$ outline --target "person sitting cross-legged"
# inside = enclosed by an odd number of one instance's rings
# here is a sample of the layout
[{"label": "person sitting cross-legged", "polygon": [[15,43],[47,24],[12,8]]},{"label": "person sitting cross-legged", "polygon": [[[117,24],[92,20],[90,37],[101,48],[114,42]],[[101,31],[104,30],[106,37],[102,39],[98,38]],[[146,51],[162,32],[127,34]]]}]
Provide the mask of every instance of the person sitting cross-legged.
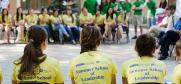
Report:
[{"label": "person sitting cross-legged", "polygon": [[164,79],[166,75],[166,66],[163,62],[156,59],[153,54],[155,52],[156,48],[156,41],[153,37],[148,34],[142,34],[144,35],[140,35],[136,41],[135,49],[138,54],[138,57],[136,57],[123,63],[121,68],[121,72],[123,84],[160,84],[164,83]]}]

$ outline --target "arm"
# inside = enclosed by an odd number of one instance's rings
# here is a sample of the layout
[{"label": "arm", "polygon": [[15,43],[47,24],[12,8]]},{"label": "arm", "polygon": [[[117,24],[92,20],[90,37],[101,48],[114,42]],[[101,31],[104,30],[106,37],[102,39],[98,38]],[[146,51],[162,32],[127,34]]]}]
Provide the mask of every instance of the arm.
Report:
[{"label": "arm", "polygon": [[112,75],[111,84],[116,84],[116,75],[114,74]]},{"label": "arm", "polygon": [[74,78],[71,78],[72,84],[75,84],[75,82]]},{"label": "arm", "polygon": [[12,84],[18,84],[17,81],[12,80]]},{"label": "arm", "polygon": [[127,78],[123,77],[122,78],[122,83],[124,84],[128,84]]}]

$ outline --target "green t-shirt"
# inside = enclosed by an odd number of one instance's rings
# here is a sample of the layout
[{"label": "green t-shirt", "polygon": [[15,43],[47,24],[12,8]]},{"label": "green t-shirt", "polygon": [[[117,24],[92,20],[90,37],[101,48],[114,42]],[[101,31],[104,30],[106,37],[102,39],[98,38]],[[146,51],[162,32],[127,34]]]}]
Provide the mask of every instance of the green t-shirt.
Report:
[{"label": "green t-shirt", "polygon": [[149,2],[147,2],[148,14],[148,16],[155,16],[156,11],[155,6],[156,8],[156,3],[152,0]]},{"label": "green t-shirt", "polygon": [[93,15],[95,15],[96,12],[97,0],[87,0],[84,2],[84,6],[88,11],[90,13]]},{"label": "green t-shirt", "polygon": [[123,9],[127,14],[130,13],[132,5],[130,2],[126,2],[128,3],[123,3],[122,6]]},{"label": "green t-shirt", "polygon": [[[141,7],[144,3],[141,1],[136,1],[132,4],[136,7]],[[134,15],[142,15],[142,10],[140,9],[136,9],[138,10],[134,10]]]},{"label": "green t-shirt", "polygon": [[[121,2],[117,4],[118,5],[118,9],[116,11],[116,16],[119,16],[120,14],[121,9],[122,11],[122,2]],[[114,9],[115,7],[116,9],[116,4],[115,5]]]},{"label": "green t-shirt", "polygon": [[111,7],[114,9],[116,6],[116,4],[112,3],[106,3],[104,4],[103,4],[100,10],[101,10],[101,14],[103,15],[107,13],[108,9]]}]

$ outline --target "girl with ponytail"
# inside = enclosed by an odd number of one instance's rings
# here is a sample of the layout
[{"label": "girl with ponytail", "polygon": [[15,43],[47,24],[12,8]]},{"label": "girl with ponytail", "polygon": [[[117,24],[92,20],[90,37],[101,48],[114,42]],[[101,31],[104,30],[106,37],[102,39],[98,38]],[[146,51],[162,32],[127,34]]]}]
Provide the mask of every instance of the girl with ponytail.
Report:
[{"label": "girl with ponytail", "polygon": [[46,56],[43,52],[47,47],[48,42],[47,41],[47,35],[45,31],[42,27],[38,26],[31,26],[28,32],[28,44],[25,46],[23,56],[19,59],[14,62],[14,66],[12,76],[12,84],[21,84],[26,83],[37,84],[35,83],[42,84],[53,84],[57,83],[59,84],[63,84],[63,78],[62,74],[60,70],[60,66],[58,60],[56,60],[52,58]]}]

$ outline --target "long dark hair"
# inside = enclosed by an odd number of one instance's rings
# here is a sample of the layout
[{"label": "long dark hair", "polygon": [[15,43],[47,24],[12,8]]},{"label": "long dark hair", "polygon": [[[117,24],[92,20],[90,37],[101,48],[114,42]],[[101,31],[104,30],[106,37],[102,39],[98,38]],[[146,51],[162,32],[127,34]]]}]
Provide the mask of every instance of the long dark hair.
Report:
[{"label": "long dark hair", "polygon": [[159,5],[159,8],[161,8],[165,9],[166,8],[168,3],[167,0],[163,0],[165,1],[161,1]]},{"label": "long dark hair", "polygon": [[30,8],[29,7],[27,14],[28,15],[30,15],[30,11],[34,9]]},{"label": "long dark hair", "polygon": [[[112,7],[109,7],[110,8],[108,9],[106,14],[106,18],[107,20],[110,15],[112,20],[113,19],[114,13],[114,11]],[[111,8],[112,8],[113,11],[111,15],[109,13],[109,9]]]},{"label": "long dark hair", "polygon": [[20,15],[19,12],[19,10],[23,8],[22,7],[18,7],[20,8],[17,8],[16,15],[16,21],[19,21],[19,16],[21,20],[22,18],[23,20],[23,11]]},{"label": "long dark hair", "polygon": [[102,38],[101,35],[100,31],[98,30],[99,29],[94,26],[85,26],[82,31],[81,34],[81,52],[79,53],[82,53],[92,51],[96,51],[97,44],[98,45],[99,45],[101,41]]},{"label": "long dark hair", "polygon": [[41,47],[41,44],[46,41],[47,36],[45,31],[42,27],[38,26],[31,26],[28,32],[28,44],[26,45],[24,49],[24,53],[22,57],[20,59],[18,63],[15,62],[16,65],[22,64],[21,65],[18,76],[19,79],[22,80],[24,76],[29,75],[34,75],[34,76],[36,75],[34,71],[35,68],[39,67],[39,64],[43,62],[46,58],[45,56],[43,59],[38,59],[38,57],[44,56],[44,55],[40,47]]},{"label": "long dark hair", "polygon": [[46,8],[42,8],[41,10],[41,14],[43,14],[44,11],[48,9]]},{"label": "long dark hair", "polygon": [[[74,17],[72,13],[70,14],[72,15],[70,15],[72,19],[72,23],[74,23],[75,19],[74,21]],[[68,10],[72,10],[71,7],[67,7],[66,11],[67,13],[68,16]]]},{"label": "long dark hair", "polygon": [[[6,22],[5,17],[9,15],[9,13],[7,9],[3,9],[2,12],[2,22],[5,23]],[[7,14],[5,16],[4,13],[6,10],[7,12]]]}]

